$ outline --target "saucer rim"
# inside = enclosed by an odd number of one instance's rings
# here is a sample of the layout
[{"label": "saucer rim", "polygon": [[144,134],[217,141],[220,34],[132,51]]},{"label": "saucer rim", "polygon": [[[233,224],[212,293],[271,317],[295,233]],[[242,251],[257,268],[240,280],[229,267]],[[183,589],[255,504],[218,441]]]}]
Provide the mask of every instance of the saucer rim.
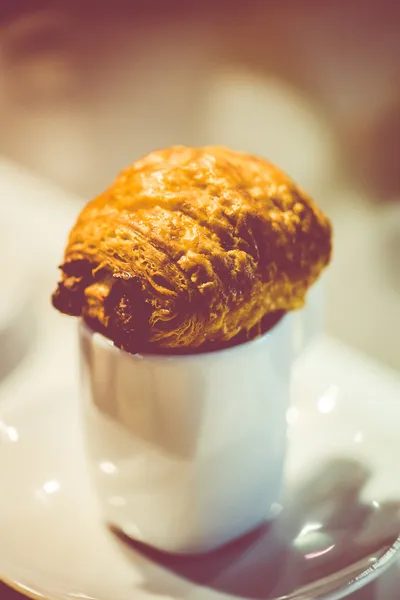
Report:
[{"label": "saucer rim", "polygon": [[[322,595],[314,596],[314,600],[341,600],[347,597],[371,583],[386,572],[393,564],[394,557],[399,554],[400,546],[400,533],[394,542],[380,558],[367,569],[360,574],[341,586]],[[43,600],[44,596],[40,591],[37,591],[21,582],[0,574],[0,583],[6,586],[25,597],[31,600]],[[312,586],[307,585],[297,590],[292,594],[278,597],[274,600],[301,600],[305,593],[318,593],[318,590],[313,590]],[[64,600],[65,596],[65,592],[59,594],[52,592],[45,592],[48,600]],[[319,581],[319,588],[321,585],[331,575]],[[347,569],[343,568],[334,574],[336,576]],[[358,564],[363,562],[363,559],[353,564],[353,568]],[[97,596],[91,600],[102,600],[100,596]],[[229,594],[225,594],[227,598]]]}]

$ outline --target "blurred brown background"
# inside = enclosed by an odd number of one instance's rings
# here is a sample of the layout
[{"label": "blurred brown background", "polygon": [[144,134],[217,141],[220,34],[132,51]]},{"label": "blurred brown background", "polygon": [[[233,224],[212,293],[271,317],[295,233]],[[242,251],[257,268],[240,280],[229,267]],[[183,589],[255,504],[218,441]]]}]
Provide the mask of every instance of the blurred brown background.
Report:
[{"label": "blurred brown background", "polygon": [[79,1],[1,3],[0,7],[0,153],[85,199],[102,190],[120,169],[148,150],[167,145],[216,143],[254,152],[276,161],[318,200],[334,221],[336,233],[335,261],[326,280],[326,310],[328,331],[395,368],[400,369],[400,344],[395,333],[400,331],[400,3],[389,0],[334,2],[291,0],[284,2],[252,1],[241,3],[214,0],[198,2],[169,1],[131,2]]}]

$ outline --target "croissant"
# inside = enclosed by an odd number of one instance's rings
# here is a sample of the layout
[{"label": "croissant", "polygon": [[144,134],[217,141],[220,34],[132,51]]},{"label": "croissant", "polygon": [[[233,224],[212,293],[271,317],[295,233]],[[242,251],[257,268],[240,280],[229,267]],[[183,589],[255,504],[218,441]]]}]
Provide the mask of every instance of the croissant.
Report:
[{"label": "croissant", "polygon": [[244,335],[246,339],[257,334],[264,318],[302,307],[307,291],[329,262],[331,255],[331,225],[327,218],[310,198],[298,188],[290,178],[266,160],[220,147],[193,148],[178,146],[150,153],[122,172],[111,187],[84,207],[71,232],[61,268],[62,278],[53,297],[53,305],[63,313],[83,317],[91,327],[107,336],[119,347],[129,352],[186,350],[219,347]]}]

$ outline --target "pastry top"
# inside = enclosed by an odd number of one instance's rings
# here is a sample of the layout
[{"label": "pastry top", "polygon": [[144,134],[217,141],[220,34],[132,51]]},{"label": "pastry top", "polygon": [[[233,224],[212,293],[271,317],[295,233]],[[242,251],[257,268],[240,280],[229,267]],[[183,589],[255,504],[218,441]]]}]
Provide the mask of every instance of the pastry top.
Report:
[{"label": "pastry top", "polygon": [[273,312],[296,309],[304,304],[306,292],[331,259],[331,227],[328,219],[308,196],[284,173],[266,160],[220,147],[192,148],[177,146],[150,153],[122,172],[111,187],[88,204],[82,211],[70,235],[61,269],[62,279],[53,297],[53,305],[64,313],[83,317],[96,330],[105,334],[120,347],[132,352],[154,349],[193,348],[229,342],[242,332],[254,332],[265,316]]}]

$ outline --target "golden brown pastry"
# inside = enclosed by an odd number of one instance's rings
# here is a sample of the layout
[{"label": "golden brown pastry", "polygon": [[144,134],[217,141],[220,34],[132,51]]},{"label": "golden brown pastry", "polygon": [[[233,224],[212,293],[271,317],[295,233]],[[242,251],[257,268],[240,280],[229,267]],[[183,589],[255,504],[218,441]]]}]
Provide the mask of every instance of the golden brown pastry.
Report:
[{"label": "golden brown pastry", "polygon": [[306,292],[329,262],[331,254],[331,227],[329,221],[308,196],[301,191],[287,175],[265,160],[221,147],[190,148],[178,146],[151,153],[121,173],[111,187],[84,208],[72,230],[61,267],[63,279],[53,297],[53,305],[62,312],[84,318],[93,328],[111,338],[116,345],[131,352],[219,347],[241,336],[250,337],[259,331],[261,320],[270,314],[299,308],[304,304]]}]

